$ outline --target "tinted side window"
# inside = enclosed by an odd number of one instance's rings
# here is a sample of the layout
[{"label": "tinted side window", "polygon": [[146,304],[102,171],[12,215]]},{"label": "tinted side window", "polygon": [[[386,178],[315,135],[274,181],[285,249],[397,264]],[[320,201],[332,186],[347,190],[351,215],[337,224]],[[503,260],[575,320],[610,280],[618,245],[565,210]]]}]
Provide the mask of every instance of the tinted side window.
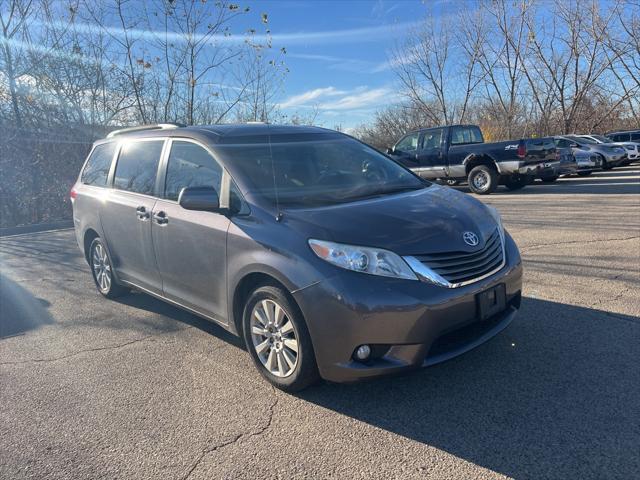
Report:
[{"label": "tinted side window", "polygon": [[403,152],[414,151],[417,149],[418,143],[419,133],[417,132],[408,135],[401,139],[396,145],[395,149]]},{"label": "tinted side window", "polygon": [[472,126],[470,127],[453,127],[451,134],[451,145],[461,144],[478,143],[483,143],[483,138],[481,133],[478,127]]},{"label": "tinted side window", "polygon": [[164,140],[158,140],[156,141],[133,141],[127,142],[122,146],[116,166],[114,183],[114,187],[118,189],[149,195],[153,195],[158,165],[164,142]]},{"label": "tinted side window", "polygon": [[441,129],[434,130],[429,130],[424,132],[423,143],[422,149],[436,149],[441,147],[441,143],[443,130]]},{"label": "tinted side window", "polygon": [[86,164],[81,176],[81,182],[88,185],[101,186],[106,186],[109,172],[115,147],[115,143],[109,143],[96,146]]},{"label": "tinted side window", "polygon": [[630,140],[633,141],[640,141],[640,133],[634,133],[630,134]]},{"label": "tinted side window", "polygon": [[207,186],[214,187],[220,193],[222,175],[223,169],[206,150],[200,146],[191,142],[177,141],[173,141],[168,162],[165,185],[165,198],[172,200],[177,200],[181,189],[187,187]]}]

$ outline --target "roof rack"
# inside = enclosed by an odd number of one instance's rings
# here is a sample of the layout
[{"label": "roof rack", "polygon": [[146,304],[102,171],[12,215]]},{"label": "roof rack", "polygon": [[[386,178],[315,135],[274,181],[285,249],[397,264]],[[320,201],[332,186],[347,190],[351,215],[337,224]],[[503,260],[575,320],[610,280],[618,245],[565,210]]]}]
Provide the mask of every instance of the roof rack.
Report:
[{"label": "roof rack", "polygon": [[186,127],[184,124],[174,123],[157,123],[159,124],[154,124],[132,127],[116,130],[109,133],[106,138],[112,138],[112,137],[124,134],[129,133],[148,130],[167,129],[173,129],[182,127]]}]

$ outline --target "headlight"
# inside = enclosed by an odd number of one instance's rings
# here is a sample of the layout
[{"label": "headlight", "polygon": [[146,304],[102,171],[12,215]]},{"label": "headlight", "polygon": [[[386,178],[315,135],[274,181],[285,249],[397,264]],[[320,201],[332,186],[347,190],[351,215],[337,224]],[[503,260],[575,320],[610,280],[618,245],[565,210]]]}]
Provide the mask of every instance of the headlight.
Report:
[{"label": "headlight", "polygon": [[375,248],[346,245],[332,242],[310,239],[308,242],[314,253],[320,258],[334,265],[348,270],[382,276],[414,280],[419,280],[406,262],[398,255],[390,251]]},{"label": "headlight", "polygon": [[625,145],[625,148],[628,150],[634,151],[633,150],[636,148],[632,145]]}]

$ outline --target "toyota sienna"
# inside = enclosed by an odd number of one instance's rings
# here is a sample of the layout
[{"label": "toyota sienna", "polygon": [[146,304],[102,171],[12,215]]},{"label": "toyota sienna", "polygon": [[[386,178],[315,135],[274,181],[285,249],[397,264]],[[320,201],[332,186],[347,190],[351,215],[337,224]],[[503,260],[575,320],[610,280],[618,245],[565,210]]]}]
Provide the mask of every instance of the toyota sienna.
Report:
[{"label": "toyota sienna", "polygon": [[292,392],[321,379],[344,382],[406,371],[438,363],[470,350],[497,334],[511,322],[521,302],[522,268],[519,252],[496,210],[463,193],[423,180],[385,155],[347,135],[320,128],[256,124],[191,127],[163,124],[114,131],[95,144],[71,192],[76,239],[90,266],[98,291],[111,299],[134,288],[199,315],[244,338],[249,353],[261,374],[276,387]]}]

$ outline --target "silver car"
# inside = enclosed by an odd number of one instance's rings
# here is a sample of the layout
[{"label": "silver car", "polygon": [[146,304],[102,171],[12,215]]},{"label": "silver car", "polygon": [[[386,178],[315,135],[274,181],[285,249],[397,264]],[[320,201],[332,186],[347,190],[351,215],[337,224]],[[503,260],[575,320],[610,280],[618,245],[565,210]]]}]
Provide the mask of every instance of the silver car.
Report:
[{"label": "silver car", "polygon": [[623,147],[611,145],[613,146],[601,144],[593,140],[576,135],[565,135],[564,137],[574,142],[573,148],[575,153],[577,151],[587,151],[596,154],[601,157],[603,170],[608,170],[621,165],[626,161],[627,157],[626,151]]},{"label": "silver car", "polygon": [[634,161],[640,159],[640,140],[635,142],[631,141],[615,141],[608,137],[602,135],[594,134],[588,135],[579,135],[579,137],[589,139],[594,141],[600,144],[611,146],[616,146],[621,147],[625,149],[627,154],[627,162],[624,163],[628,164]]}]

